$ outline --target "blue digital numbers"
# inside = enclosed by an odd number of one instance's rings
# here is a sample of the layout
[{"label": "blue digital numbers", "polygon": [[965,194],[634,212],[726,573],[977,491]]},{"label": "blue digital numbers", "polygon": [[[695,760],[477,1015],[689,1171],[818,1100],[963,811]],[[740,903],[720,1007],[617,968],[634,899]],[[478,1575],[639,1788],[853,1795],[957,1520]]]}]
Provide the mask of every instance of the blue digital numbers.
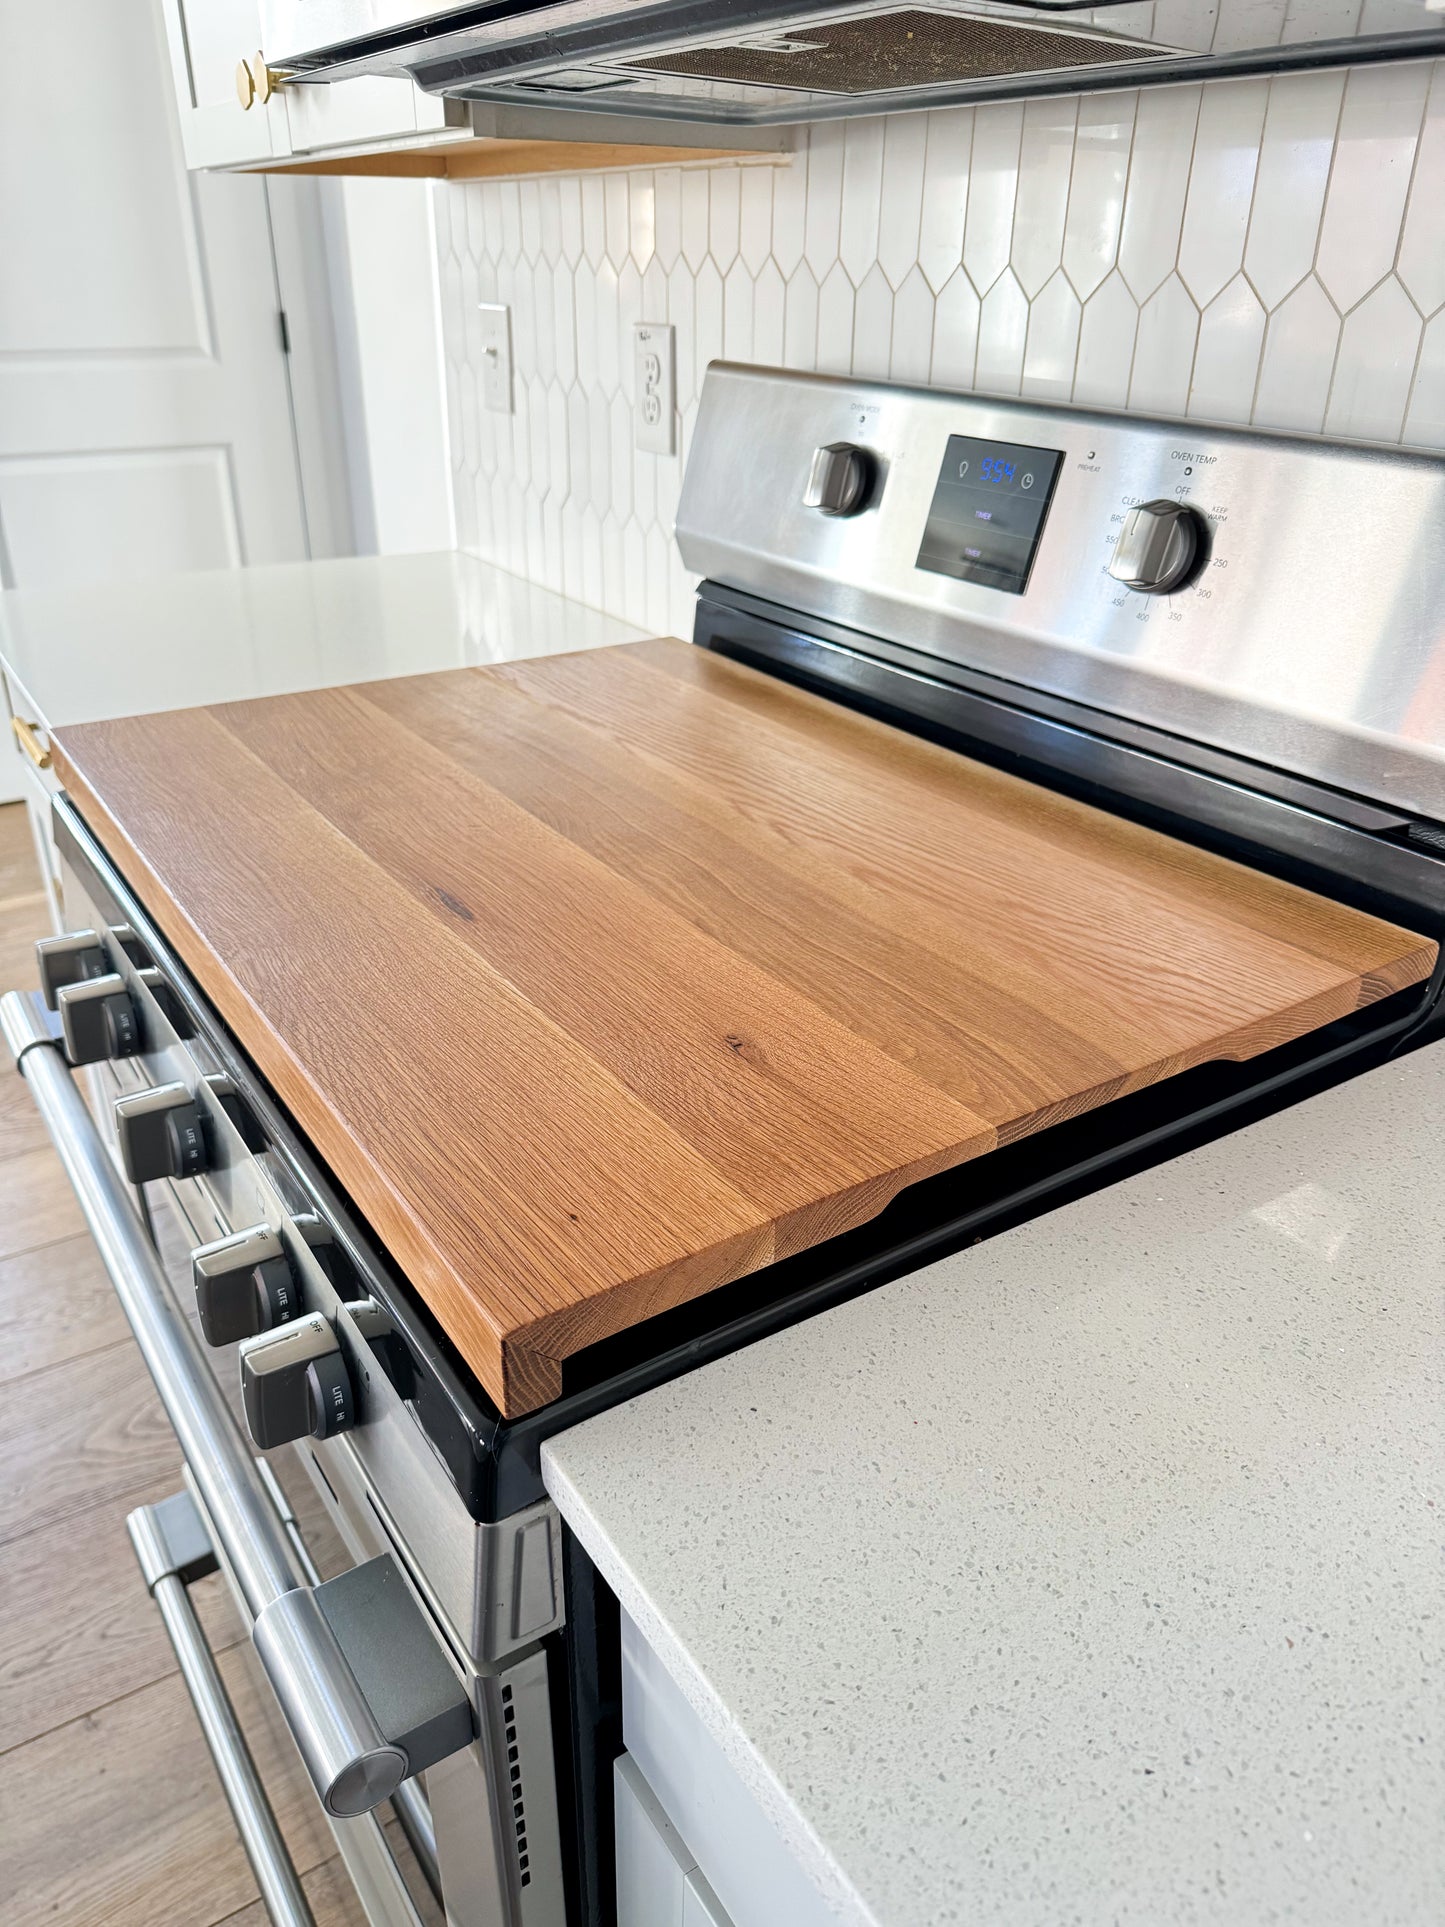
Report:
[{"label": "blue digital numbers", "polygon": [[986,482],[1003,485],[1011,484],[1015,474],[1015,464],[996,457],[986,457],[981,460],[980,469],[981,479]]}]

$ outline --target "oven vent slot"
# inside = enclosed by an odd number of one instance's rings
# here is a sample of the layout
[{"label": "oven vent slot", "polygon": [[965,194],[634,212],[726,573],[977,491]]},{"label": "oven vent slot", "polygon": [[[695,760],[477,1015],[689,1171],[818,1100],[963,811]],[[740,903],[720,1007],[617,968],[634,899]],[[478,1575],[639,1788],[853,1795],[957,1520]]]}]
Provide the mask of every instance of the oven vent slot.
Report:
[{"label": "oven vent slot", "polygon": [[518,1862],[520,1885],[524,1888],[530,1884],[531,1876],[516,1727],[516,1712],[513,1702],[513,1688],[509,1685],[502,1685],[501,1696],[506,1753]]},{"label": "oven vent slot", "polygon": [[629,70],[846,95],[888,89],[934,86],[1167,57],[1174,50],[1113,37],[904,8],[811,26],[790,26],[787,33],[686,48],[623,63]]}]

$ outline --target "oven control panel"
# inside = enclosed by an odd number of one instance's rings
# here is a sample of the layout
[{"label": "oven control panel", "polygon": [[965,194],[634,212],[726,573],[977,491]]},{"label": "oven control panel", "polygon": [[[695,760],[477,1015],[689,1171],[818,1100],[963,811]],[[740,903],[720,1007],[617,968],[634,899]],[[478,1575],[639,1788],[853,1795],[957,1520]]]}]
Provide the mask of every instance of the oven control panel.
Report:
[{"label": "oven control panel", "polygon": [[1018,596],[1024,592],[1041,541],[1064,451],[950,434],[929,508],[916,561],[916,567]]},{"label": "oven control panel", "polygon": [[[805,634],[809,620],[848,632],[861,650],[939,658],[1153,725],[1439,819],[1445,811],[1445,497],[1445,460],[1435,456],[719,363],[709,368],[679,507],[676,532],[685,564],[710,582],[765,600]],[[844,490],[844,473],[869,483]]]}]

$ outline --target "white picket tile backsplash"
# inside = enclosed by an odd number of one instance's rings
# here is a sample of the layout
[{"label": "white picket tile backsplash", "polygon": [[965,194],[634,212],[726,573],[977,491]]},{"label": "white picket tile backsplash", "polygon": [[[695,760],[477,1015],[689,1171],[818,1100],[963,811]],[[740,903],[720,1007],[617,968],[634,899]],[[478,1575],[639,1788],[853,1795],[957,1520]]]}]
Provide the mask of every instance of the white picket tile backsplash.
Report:
[{"label": "white picket tile backsplash", "polygon": [[[1445,62],[1417,62],[817,125],[789,164],[760,161],[436,188],[455,504],[461,544],[521,575],[649,628],[689,631],[694,584],[678,561],[670,534],[705,366],[716,357],[1439,449],[1445,446]],[[678,435],[673,457],[639,453],[633,446],[631,325],[642,319],[676,327]],[[478,301],[512,305],[516,413],[509,418],[480,408]]]}]

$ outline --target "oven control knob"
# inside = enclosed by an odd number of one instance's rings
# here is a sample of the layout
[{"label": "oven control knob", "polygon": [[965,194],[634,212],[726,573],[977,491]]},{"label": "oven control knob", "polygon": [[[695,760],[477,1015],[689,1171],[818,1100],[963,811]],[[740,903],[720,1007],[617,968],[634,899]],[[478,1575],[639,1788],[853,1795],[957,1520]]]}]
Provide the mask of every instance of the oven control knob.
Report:
[{"label": "oven control knob", "polygon": [[39,940],[35,945],[44,1000],[51,1010],[58,1010],[58,993],[66,986],[109,975],[111,970],[97,932],[91,928]]},{"label": "oven control knob", "polygon": [[136,1054],[142,1049],[141,1016],[120,974],[110,973],[59,987],[57,1001],[66,1056],[72,1067]]},{"label": "oven control knob", "polygon": [[204,1116],[184,1083],[174,1082],[117,1099],[114,1109],[122,1163],[128,1180],[137,1184],[160,1178],[190,1178],[208,1170],[211,1159],[209,1132]]},{"label": "oven control knob", "polygon": [[193,1250],[192,1269],[199,1319],[204,1337],[213,1346],[222,1346],[281,1327],[297,1317],[301,1309],[301,1285],[275,1231],[266,1225],[256,1225]]},{"label": "oven control knob", "polygon": [[326,1438],[349,1428],[354,1420],[354,1401],[350,1377],[334,1331],[323,1315],[314,1312],[291,1323],[243,1341],[239,1352],[242,1398],[249,1429],[258,1448],[266,1449],[306,1437]]},{"label": "oven control knob", "polygon": [[1144,593],[1165,593],[1180,585],[1191,573],[1203,547],[1207,527],[1197,511],[1182,503],[1157,499],[1134,508],[1125,515],[1107,568],[1110,575],[1129,589]]},{"label": "oven control knob", "polygon": [[864,449],[850,443],[840,442],[816,448],[803,498],[804,505],[831,516],[844,517],[852,515],[865,505],[873,473],[872,459]]}]

